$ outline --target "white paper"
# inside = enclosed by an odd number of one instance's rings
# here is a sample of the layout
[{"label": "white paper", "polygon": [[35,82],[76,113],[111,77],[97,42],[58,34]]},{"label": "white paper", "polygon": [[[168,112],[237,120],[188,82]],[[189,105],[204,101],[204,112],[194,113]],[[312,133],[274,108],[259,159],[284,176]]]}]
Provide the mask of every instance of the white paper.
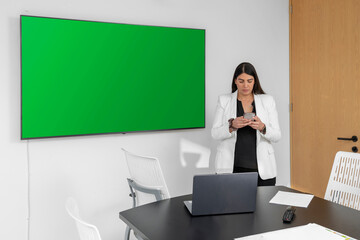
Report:
[{"label": "white paper", "polygon": [[312,199],[313,199],[314,195],[308,194],[296,193],[290,192],[278,191],[278,192],[270,201],[270,203],[284,205],[292,206],[301,207],[307,208]]},{"label": "white paper", "polygon": [[306,225],[275,231],[244,237],[234,239],[237,240],[290,240],[288,239],[295,240],[314,240],[312,239],[321,240],[346,240],[344,239],[352,240],[356,240],[356,239],[346,236],[345,235],[319,225],[317,224],[311,223]]}]

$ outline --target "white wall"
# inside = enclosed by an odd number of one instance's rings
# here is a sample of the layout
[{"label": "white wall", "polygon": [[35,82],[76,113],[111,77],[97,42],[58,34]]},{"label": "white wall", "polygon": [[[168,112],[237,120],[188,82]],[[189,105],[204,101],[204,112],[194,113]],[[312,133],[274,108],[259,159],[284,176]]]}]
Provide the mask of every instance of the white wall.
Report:
[{"label": "white wall", "polygon": [[[125,225],[118,219],[118,212],[129,208],[131,204],[125,179],[128,175],[127,169],[121,147],[145,155],[151,155],[159,158],[171,195],[175,196],[190,193],[193,174],[212,172],[216,142],[211,139],[210,131],[218,95],[230,91],[231,80],[234,69],[241,61],[250,61],[256,66],[264,90],[276,98],[283,138],[275,147],[278,164],[278,184],[285,185],[289,184],[289,79],[288,0],[228,0],[224,1],[206,0],[106,0],[102,1],[90,0],[0,0],[0,113],[0,239],[15,240],[27,240],[27,202],[30,200],[30,239],[43,240],[78,239],[74,225],[65,213],[64,204],[67,196],[74,196],[79,203],[83,217],[98,226],[104,239],[122,239]],[[20,81],[19,14],[150,25],[201,28],[206,28],[206,129],[126,134],[20,141]],[[28,200],[27,181],[28,161],[30,174],[30,198]]]}]

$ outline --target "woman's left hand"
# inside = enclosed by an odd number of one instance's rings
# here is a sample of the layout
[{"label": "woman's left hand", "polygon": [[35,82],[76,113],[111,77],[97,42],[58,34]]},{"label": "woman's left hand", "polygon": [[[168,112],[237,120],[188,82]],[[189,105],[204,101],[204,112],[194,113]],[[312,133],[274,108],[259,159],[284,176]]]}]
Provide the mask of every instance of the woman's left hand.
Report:
[{"label": "woman's left hand", "polygon": [[253,129],[258,130],[260,131],[264,129],[265,125],[260,119],[258,116],[254,116],[256,117],[253,117],[253,121],[251,122],[249,126],[251,126]]}]

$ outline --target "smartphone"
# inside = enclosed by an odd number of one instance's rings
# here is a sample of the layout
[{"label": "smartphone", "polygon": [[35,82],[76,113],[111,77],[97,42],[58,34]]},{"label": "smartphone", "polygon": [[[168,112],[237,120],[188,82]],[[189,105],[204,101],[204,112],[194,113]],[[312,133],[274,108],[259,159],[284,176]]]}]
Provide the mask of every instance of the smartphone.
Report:
[{"label": "smartphone", "polygon": [[246,119],[250,120],[254,120],[251,118],[255,117],[255,113],[251,112],[249,113],[244,113],[243,117]]}]

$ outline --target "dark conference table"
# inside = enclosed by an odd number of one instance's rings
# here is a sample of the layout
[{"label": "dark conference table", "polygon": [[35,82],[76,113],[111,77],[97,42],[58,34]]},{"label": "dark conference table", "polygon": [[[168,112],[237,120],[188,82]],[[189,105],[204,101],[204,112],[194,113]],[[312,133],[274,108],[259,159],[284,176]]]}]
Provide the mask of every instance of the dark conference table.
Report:
[{"label": "dark conference table", "polygon": [[342,233],[354,238],[360,239],[360,212],[325,200],[315,196],[307,208],[297,208],[294,219],[290,224],[282,223],[282,216],[287,206],[268,203],[270,200],[279,190],[284,191],[298,192],[295,190],[281,186],[274,187],[258,187],[256,209],[255,213],[248,213],[221,215],[204,216],[192,217],[182,202],[186,200],[191,200],[192,195],[187,195],[173,198],[145,205],[120,212],[119,217],[142,237],[151,240],[213,240],[226,240],[271,231],[312,223],[316,223],[323,226]]}]

